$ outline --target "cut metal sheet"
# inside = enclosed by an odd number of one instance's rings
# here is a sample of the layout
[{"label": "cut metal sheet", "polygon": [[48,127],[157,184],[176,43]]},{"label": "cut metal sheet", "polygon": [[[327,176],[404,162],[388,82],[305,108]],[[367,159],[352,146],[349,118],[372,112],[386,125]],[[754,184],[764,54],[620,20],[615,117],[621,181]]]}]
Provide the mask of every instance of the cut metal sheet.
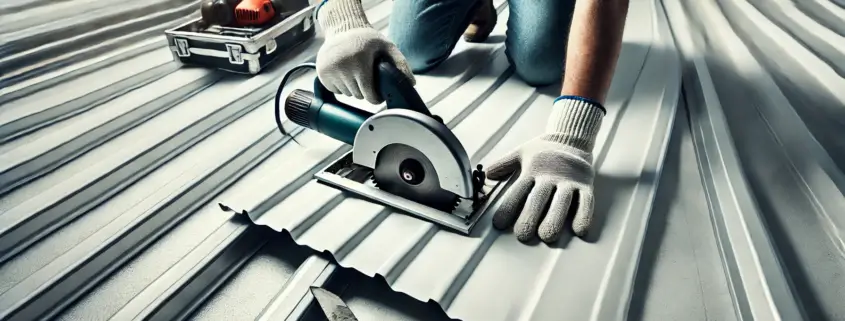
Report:
[{"label": "cut metal sheet", "polygon": [[[469,238],[362,200],[348,199],[336,190],[313,181],[313,174],[350,149],[327,137],[286,124],[306,149],[280,136],[271,118],[273,95],[281,74],[292,66],[313,59],[322,40],[309,41],[257,76],[248,78],[196,68],[169,69],[162,28],[179,22],[187,0],[148,15],[160,2],[111,8],[86,0],[29,2],[28,15],[43,12],[41,18],[58,17],[52,25],[4,25],[16,46],[33,45],[0,60],[17,68],[0,76],[0,187],[0,262],[0,320],[48,318],[62,320],[301,320],[323,315],[308,288],[322,287],[342,298],[360,319],[391,320],[562,320],[845,320],[845,240],[845,179],[845,99],[843,71],[845,10],[837,0],[730,0],[672,1],[632,0],[622,52],[608,100],[608,110],[596,150],[596,232],[583,239],[567,236],[554,246],[518,243],[510,231],[490,229],[490,217],[483,217]],[[494,1],[501,17],[489,43],[458,43],[451,57],[431,73],[416,76],[421,96],[454,129],[475,162],[485,163],[540,132],[558,88],[535,89],[524,84],[508,65],[503,43],[509,11],[506,1]],[[364,2],[371,23],[385,32],[393,0]],[[295,78],[289,89],[310,87],[314,73]],[[100,30],[93,27],[120,14],[127,21]],[[77,26],[78,38],[63,38],[60,26]],[[0,4],[1,19],[6,19],[13,2]],[[61,10],[72,4],[87,16]],[[344,102],[376,110],[361,102],[341,97]],[[40,46],[52,36],[64,40]]]}]

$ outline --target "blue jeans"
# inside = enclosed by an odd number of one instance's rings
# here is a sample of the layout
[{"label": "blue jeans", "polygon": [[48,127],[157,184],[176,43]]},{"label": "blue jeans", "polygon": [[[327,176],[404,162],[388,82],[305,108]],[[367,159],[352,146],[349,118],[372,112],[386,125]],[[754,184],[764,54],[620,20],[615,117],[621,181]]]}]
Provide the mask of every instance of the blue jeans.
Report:
[{"label": "blue jeans", "polygon": [[[531,86],[549,85],[561,80],[564,64],[567,39],[575,0],[508,0],[509,17],[507,23],[505,46],[505,53],[516,74]],[[471,21],[479,0],[395,0],[389,24],[389,35],[408,61],[415,73],[422,74],[434,68],[449,57],[459,39]]]}]

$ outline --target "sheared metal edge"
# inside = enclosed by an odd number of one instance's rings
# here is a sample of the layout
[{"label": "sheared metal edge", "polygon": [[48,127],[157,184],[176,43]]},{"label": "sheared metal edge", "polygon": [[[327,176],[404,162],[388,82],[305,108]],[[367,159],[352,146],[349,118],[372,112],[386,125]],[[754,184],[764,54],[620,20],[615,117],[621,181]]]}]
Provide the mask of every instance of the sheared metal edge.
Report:
[{"label": "sheared metal edge", "polygon": [[[265,213],[253,210],[268,199],[259,194],[267,184],[250,184],[250,193],[225,204],[243,207],[257,224],[265,224],[278,231],[289,230],[297,242],[318,250],[332,253],[341,266],[354,268],[370,276],[380,275],[395,289],[423,301],[434,300],[453,318],[486,320],[522,318],[556,319],[564,318],[600,320],[625,318],[636,264],[679,96],[679,69],[664,14],[656,12],[656,1],[632,1],[626,40],[642,35],[645,28],[654,38],[643,67],[632,73],[619,72],[608,105],[608,111],[596,150],[601,152],[596,159],[598,199],[614,199],[614,204],[597,205],[599,213],[608,212],[612,216],[605,225],[597,227],[605,237],[584,242],[566,240],[568,249],[551,249],[546,246],[527,246],[520,244],[512,237],[491,229],[488,216],[469,239],[439,230],[433,225],[401,215],[390,215],[390,209],[356,199],[344,199],[340,192],[312,182]],[[551,105],[552,95],[542,96],[516,79],[508,79],[484,101],[467,102],[475,109],[454,129],[475,162],[504,151],[502,145],[514,145],[538,133],[536,124]],[[454,93],[432,107],[434,113],[450,121],[452,110],[467,103],[466,97],[473,97],[473,92],[462,87],[458,95]],[[628,180],[626,201],[605,189],[617,184],[612,180]],[[590,304],[562,292],[564,283],[586,291],[576,296],[593,298]],[[640,78],[633,90],[619,89],[623,77]],[[518,284],[502,285],[521,278],[524,286],[534,284],[535,288],[517,289]],[[485,69],[506,67],[505,59],[498,59]],[[640,224],[624,224],[630,217],[640,214]],[[509,130],[508,144],[493,145]],[[633,59],[636,52],[632,50],[619,59]],[[518,256],[539,251],[531,264],[532,259]],[[540,278],[526,279],[524,273],[538,273]],[[643,134],[643,123],[650,124],[651,131]],[[267,172],[260,176],[278,178],[278,174]],[[581,266],[566,265],[575,259],[581,262]],[[338,144],[320,143],[326,150]],[[480,82],[475,77],[464,86]],[[402,249],[383,249],[391,244]],[[496,106],[512,110],[492,110]],[[410,242],[395,242],[410,237]],[[502,126],[491,133],[482,132]],[[508,100],[509,104],[491,103]],[[633,62],[623,60],[623,67]],[[568,310],[560,304],[573,305]],[[283,165],[286,172],[295,170]]]},{"label": "sheared metal edge", "polygon": [[696,42],[702,43],[700,34],[691,31],[681,4],[669,1],[664,3],[680,30],[675,31],[681,52],[685,59],[684,86],[696,150],[714,223],[734,302],[740,320],[803,320],[800,309],[789,288],[788,282],[765,230],[756,203],[751,195],[740,166],[729,130],[705,62],[696,50]]}]

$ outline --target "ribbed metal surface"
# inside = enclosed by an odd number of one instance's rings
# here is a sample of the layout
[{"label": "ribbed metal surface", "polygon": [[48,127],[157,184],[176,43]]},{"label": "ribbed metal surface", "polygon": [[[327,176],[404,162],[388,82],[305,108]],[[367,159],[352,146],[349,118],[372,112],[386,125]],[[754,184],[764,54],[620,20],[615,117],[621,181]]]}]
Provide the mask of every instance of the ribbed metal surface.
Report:
[{"label": "ribbed metal surface", "polygon": [[[104,7],[94,1],[72,0],[52,3],[32,1],[29,14],[20,0],[0,5],[4,21],[26,14],[79,26],[80,39],[97,44],[83,52],[70,40],[51,47],[38,42],[13,44],[10,34],[35,34],[52,27],[36,20],[2,26],[4,59],[20,69],[2,72],[0,95],[0,319],[120,320],[147,319],[283,320],[322,319],[308,294],[308,286],[321,285],[341,295],[362,320],[516,320],[618,320],[845,320],[845,241],[845,177],[845,107],[844,80],[845,6],[832,0],[732,0],[674,1],[632,0],[623,50],[607,104],[608,110],[596,149],[598,226],[588,239],[566,237],[556,246],[520,244],[510,232],[498,232],[484,219],[469,237],[459,236],[422,221],[342,194],[312,181],[313,173],[349,149],[341,143],[286,123],[304,148],[279,135],[272,120],[272,99],[281,74],[298,63],[312,60],[321,42],[318,38],[291,51],[276,65],[254,78],[174,65],[159,31],[179,21],[149,13],[151,3]],[[508,4],[496,0],[501,19],[488,44],[458,44],[452,57],[436,71],[416,78],[421,96],[455,131],[475,162],[486,162],[538,133],[546,118],[557,88],[536,89],[523,84],[509,67],[502,49]],[[138,23],[110,33],[84,25],[121,14]],[[369,19],[384,30],[393,1],[367,2]],[[289,88],[308,88],[314,72],[295,79]]]}]

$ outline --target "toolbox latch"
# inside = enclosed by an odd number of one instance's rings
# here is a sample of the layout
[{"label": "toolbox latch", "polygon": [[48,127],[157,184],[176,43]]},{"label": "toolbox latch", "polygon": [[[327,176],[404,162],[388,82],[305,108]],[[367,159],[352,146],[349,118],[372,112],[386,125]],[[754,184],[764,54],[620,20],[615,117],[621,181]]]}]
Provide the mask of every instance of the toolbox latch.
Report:
[{"label": "toolbox latch", "polygon": [[244,63],[241,48],[239,45],[230,44],[226,44],[229,62],[233,64],[237,64],[239,65]]},{"label": "toolbox latch", "polygon": [[266,44],[266,53],[269,54],[273,53],[277,48],[277,44],[275,40],[271,39]]},{"label": "toolbox latch", "polygon": [[188,57],[190,56],[190,52],[188,43],[187,39],[176,38],[175,40],[176,48],[176,52],[178,57]]}]

